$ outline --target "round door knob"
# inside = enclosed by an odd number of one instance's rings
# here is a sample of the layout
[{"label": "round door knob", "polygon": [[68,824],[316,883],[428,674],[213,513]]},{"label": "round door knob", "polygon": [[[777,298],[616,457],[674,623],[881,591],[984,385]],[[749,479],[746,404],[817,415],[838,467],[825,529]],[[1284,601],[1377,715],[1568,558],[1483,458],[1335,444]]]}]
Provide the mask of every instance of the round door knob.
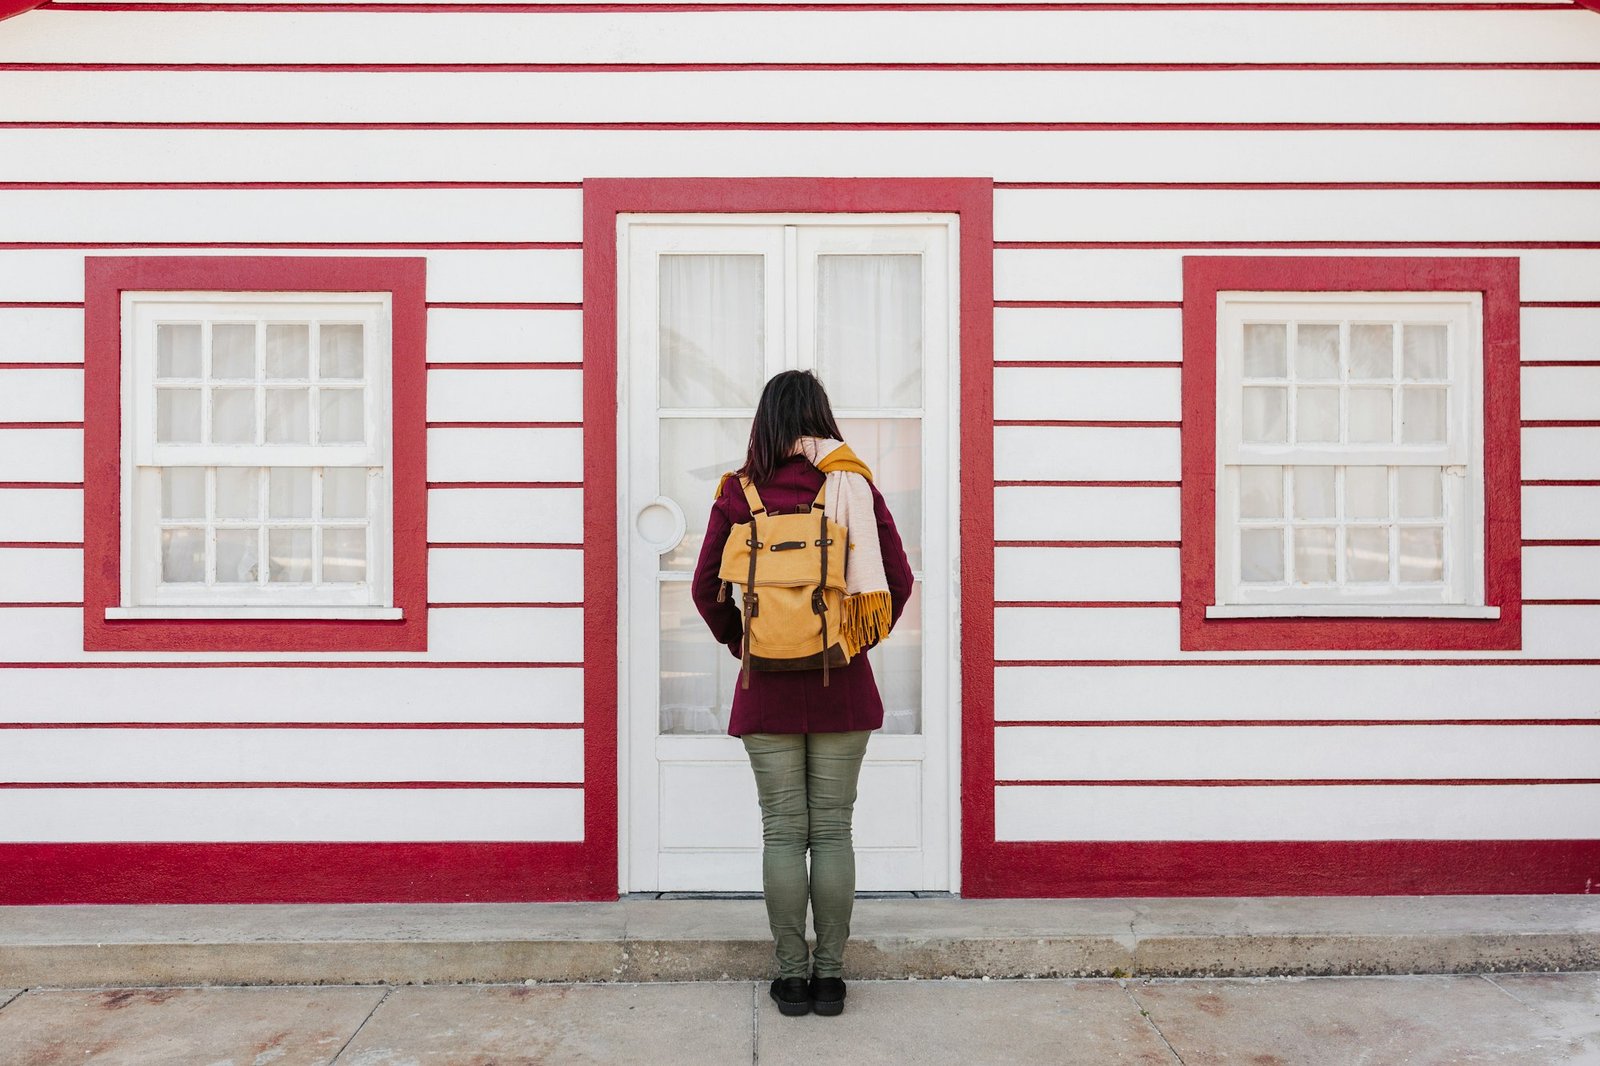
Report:
[{"label": "round door knob", "polygon": [[686,533],[686,522],[682,509],[669,497],[659,496],[643,507],[636,515],[635,526],[639,538],[659,554],[663,554],[678,546]]}]

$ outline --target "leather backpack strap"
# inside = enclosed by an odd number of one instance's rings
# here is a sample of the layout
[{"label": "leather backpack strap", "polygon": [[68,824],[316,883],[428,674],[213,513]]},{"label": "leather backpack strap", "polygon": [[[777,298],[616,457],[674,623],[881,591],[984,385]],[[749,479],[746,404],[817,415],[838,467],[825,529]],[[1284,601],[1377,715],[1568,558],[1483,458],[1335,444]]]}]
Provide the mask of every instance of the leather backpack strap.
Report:
[{"label": "leather backpack strap", "polygon": [[764,512],[752,483],[747,479],[741,479],[747,500],[751,502],[752,516],[750,525],[748,574],[743,597],[743,611],[744,629],[741,662],[741,687],[748,690],[749,684],[751,647],[751,629],[753,621],[759,610],[759,601],[755,586],[757,560],[763,543],[759,540],[760,530],[758,515]]},{"label": "leather backpack strap", "polygon": [[740,483],[753,517],[758,514],[765,513],[765,507],[754,486],[753,482],[748,478],[740,477]]},{"label": "leather backpack strap", "polygon": [[827,534],[827,518],[820,499],[813,506],[817,509],[819,520],[819,537],[817,543],[819,547],[821,561],[819,583],[813,595],[813,606],[819,618],[821,633],[822,667],[823,687],[829,687],[829,649],[827,643],[827,612],[825,595],[828,573],[828,551],[831,541]]}]

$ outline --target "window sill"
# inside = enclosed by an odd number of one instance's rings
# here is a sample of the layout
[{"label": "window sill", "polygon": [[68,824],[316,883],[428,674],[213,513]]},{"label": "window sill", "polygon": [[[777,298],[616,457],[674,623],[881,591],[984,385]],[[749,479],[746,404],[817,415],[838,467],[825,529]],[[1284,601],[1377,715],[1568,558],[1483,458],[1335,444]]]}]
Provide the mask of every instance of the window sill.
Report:
[{"label": "window sill", "polygon": [[1447,604],[1364,603],[1360,604],[1242,604],[1208,605],[1205,610],[1206,619],[1234,619],[1319,617],[1334,618],[1425,618],[1498,620],[1502,614],[1498,606]]},{"label": "window sill", "polygon": [[363,606],[154,606],[122,607],[108,607],[104,612],[107,620],[289,620],[398,620],[404,617],[402,609],[393,607]]}]

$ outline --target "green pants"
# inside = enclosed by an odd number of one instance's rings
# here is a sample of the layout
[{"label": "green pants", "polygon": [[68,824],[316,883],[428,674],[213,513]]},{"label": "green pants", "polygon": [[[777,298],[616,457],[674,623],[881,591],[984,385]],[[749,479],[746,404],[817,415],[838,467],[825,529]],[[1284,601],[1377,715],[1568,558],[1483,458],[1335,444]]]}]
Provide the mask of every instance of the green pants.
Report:
[{"label": "green pants", "polygon": [[[855,861],[851,825],[860,768],[871,730],[801,734],[751,733],[742,737],[755,777],[763,821],[763,890],[781,977],[842,977],[842,956],[849,933],[855,890]],[[817,946],[809,967],[805,929],[808,895],[812,907]],[[806,857],[810,850],[809,887]]]}]

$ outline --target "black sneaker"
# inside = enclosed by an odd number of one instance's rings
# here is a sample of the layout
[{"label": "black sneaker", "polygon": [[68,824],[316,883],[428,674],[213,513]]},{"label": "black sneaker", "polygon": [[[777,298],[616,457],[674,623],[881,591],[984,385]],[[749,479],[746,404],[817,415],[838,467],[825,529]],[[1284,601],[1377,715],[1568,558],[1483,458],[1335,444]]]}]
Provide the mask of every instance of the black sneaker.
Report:
[{"label": "black sneaker", "polygon": [[812,1012],[813,1004],[806,978],[795,977],[774,979],[768,992],[784,1016],[799,1016]]},{"label": "black sneaker", "polygon": [[834,1016],[842,1013],[846,994],[846,984],[840,977],[819,977],[813,976],[809,983],[809,990],[815,1012],[820,1015]]}]

